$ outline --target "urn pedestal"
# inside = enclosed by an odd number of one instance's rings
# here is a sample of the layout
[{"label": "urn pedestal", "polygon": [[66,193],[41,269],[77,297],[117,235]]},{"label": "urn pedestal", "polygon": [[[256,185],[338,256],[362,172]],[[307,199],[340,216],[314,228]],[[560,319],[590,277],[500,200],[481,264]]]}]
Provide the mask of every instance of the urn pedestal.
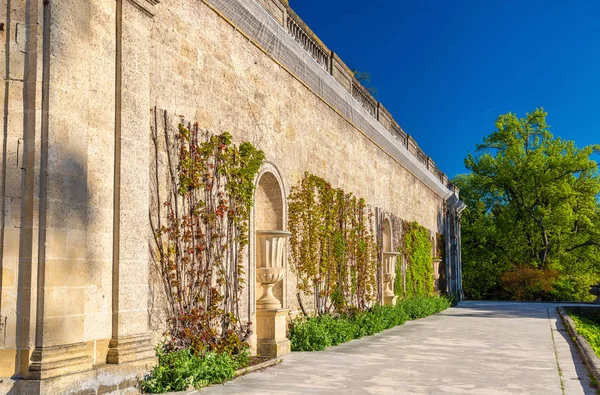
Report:
[{"label": "urn pedestal", "polygon": [[262,356],[268,356],[277,357],[291,353],[291,348],[290,341],[286,338],[287,326],[287,319],[290,309],[275,309],[263,310],[257,309],[256,317],[258,331],[257,332],[257,353]]},{"label": "urn pedestal", "polygon": [[284,279],[285,275],[283,264],[285,254],[286,240],[291,236],[290,232],[278,230],[256,231],[256,242],[257,260],[256,279],[263,289],[262,295],[256,302],[256,309],[257,351],[259,355],[276,357],[287,354],[291,351],[290,343],[286,336],[288,309],[282,309],[281,301],[273,295],[273,289],[275,285]]},{"label": "urn pedestal", "polygon": [[383,252],[383,267],[384,271],[383,276],[384,285],[383,300],[383,305],[395,305],[397,298],[394,292],[393,288],[394,284],[394,280],[396,276],[395,270],[396,266],[396,260],[400,253],[396,252]]}]

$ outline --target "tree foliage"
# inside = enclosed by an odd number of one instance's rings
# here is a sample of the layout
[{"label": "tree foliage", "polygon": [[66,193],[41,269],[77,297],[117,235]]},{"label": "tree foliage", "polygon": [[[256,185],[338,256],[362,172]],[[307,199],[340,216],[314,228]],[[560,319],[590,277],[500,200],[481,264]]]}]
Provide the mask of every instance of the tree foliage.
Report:
[{"label": "tree foliage", "polygon": [[465,165],[472,173],[458,176],[453,182],[461,189],[461,197],[468,207],[463,213],[462,227],[464,278],[465,293],[474,298],[498,297],[503,295],[502,274],[525,267],[547,272],[555,270],[559,274],[545,298],[586,300],[588,284],[598,281],[600,269],[600,180],[597,163],[591,157],[600,151],[600,146],[577,147],[573,141],[566,141],[552,135],[546,122],[546,113],[540,108],[522,118],[510,113],[499,116],[495,124],[496,130],[485,138],[477,147],[476,153],[467,155]]}]

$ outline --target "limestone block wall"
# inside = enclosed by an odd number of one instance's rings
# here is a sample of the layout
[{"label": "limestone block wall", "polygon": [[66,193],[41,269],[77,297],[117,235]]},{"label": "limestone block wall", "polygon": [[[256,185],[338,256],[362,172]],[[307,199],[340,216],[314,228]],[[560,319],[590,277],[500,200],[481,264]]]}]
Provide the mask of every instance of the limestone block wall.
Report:
[{"label": "limestone block wall", "polygon": [[[0,233],[0,377],[0,393],[8,391],[18,378],[49,379],[107,364],[111,339],[113,354],[132,352],[145,357],[153,355],[152,344],[142,347],[138,338],[148,332],[147,230],[142,219],[147,218],[148,172],[148,143],[141,140],[137,156],[126,158],[129,170],[142,176],[134,180],[143,184],[142,193],[134,192],[127,197],[143,215],[122,219],[123,210],[114,210],[116,149],[117,125],[123,106],[117,106],[117,93],[122,91],[121,82],[135,80],[117,77],[117,51],[138,46],[124,44],[117,32],[130,22],[127,38],[139,39],[139,27],[149,14],[129,1],[107,2],[103,0],[50,2],[12,0],[0,6],[0,52],[6,66],[1,89],[3,130],[1,162],[2,227]],[[134,109],[126,115],[144,125],[119,125],[119,132],[135,129],[148,141],[149,105],[130,95],[125,101]],[[118,247],[136,253],[135,246],[143,252],[125,266],[135,270],[135,279],[127,279],[120,273],[114,274],[114,241]],[[43,386],[31,379],[12,389],[24,393],[67,393],[65,385],[46,379]],[[128,230],[125,236],[115,240],[115,222],[140,225],[140,231]],[[129,63],[134,69],[140,65],[139,58]],[[148,118],[136,117],[138,108]],[[133,51],[126,54],[133,60],[138,54]],[[116,380],[112,373],[101,380]],[[99,389],[97,381],[87,389]],[[86,377],[99,377],[97,370]],[[136,182],[127,181],[129,187],[136,187]],[[132,334],[136,340],[122,340]]]},{"label": "limestone block wall", "polygon": [[367,139],[364,135],[336,113],[319,98],[227,23],[202,2],[187,1],[172,5],[161,3],[153,20],[151,68],[151,101],[160,108],[199,122],[200,126],[216,132],[229,131],[237,141],[248,140],[264,151],[268,159],[277,165],[283,175],[288,189],[299,181],[305,170],[326,178],[334,185],[366,198],[371,205],[385,208],[408,220],[416,220],[432,230],[441,231],[440,218],[443,200]]},{"label": "limestone block wall", "polygon": [[[365,198],[372,207],[378,207],[403,219],[418,222],[433,232],[444,233],[445,201],[370,140],[363,133],[342,117],[300,81],[262,51],[203,2],[184,1],[174,4],[162,3],[157,6],[151,32],[151,65],[150,102],[159,108],[198,122],[200,127],[216,132],[229,131],[237,142],[248,140],[264,151],[268,160],[276,166],[281,175],[286,191],[298,183],[306,170],[328,180],[335,186]],[[288,269],[284,306],[297,310],[295,278]],[[260,296],[260,287],[249,292],[251,298]],[[304,297],[305,307],[310,308],[313,298]],[[262,189],[257,190],[257,200],[262,200]],[[416,155],[419,146],[414,143],[411,148]],[[393,120],[388,114],[387,125],[391,127]],[[381,113],[389,114],[382,107]]]}]

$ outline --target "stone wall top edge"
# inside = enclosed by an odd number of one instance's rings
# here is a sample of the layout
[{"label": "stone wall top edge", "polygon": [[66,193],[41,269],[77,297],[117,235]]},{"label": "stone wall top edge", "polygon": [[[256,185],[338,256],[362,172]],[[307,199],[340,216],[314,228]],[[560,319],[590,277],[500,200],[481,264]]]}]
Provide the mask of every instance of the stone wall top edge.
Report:
[{"label": "stone wall top edge", "polygon": [[[395,154],[391,157],[397,156],[399,161],[410,171],[437,195],[446,200],[451,196],[455,194],[455,190],[444,183],[425,166],[419,162],[415,156],[403,147],[392,150]],[[293,17],[295,23],[303,28],[306,27],[307,29],[306,33],[318,39],[314,33],[310,29],[291,8],[287,3],[286,8],[288,15]],[[378,120],[370,114],[371,117],[376,124],[380,126],[379,135],[385,131],[387,135],[382,137],[389,141],[393,139],[395,140],[392,136]],[[347,67],[337,54],[327,49],[328,53],[331,58],[330,60],[344,66],[346,69]],[[218,10],[219,6],[217,4],[223,0],[214,1],[208,0],[201,0],[212,8]],[[289,42],[286,45],[301,46],[290,36],[290,40],[284,40]],[[250,6],[242,0],[231,0],[241,5],[246,4],[244,7]],[[392,123],[397,126],[403,132],[408,135],[398,124],[390,115]],[[227,18],[228,22],[232,24],[237,28],[235,21],[228,17]],[[370,95],[367,90],[367,93],[375,104],[380,103]],[[260,8],[263,12],[268,13],[261,5]],[[287,30],[286,26],[280,26],[281,29]],[[390,153],[388,149],[383,149],[384,152]],[[283,0],[270,0],[274,2],[279,2]],[[361,92],[367,89],[360,85],[362,89]],[[301,26],[296,19],[303,22]],[[323,43],[319,40],[313,40],[318,43]],[[327,69],[327,74],[330,75],[331,71]],[[271,54],[270,56],[276,61],[278,61]],[[256,1],[252,1],[252,3],[260,4]],[[358,105],[362,110],[362,107],[359,103]],[[413,142],[417,143],[412,137]],[[358,82],[353,78],[356,84]],[[323,47],[327,48],[324,43]],[[295,78],[300,79],[297,75]],[[301,80],[305,85],[307,84]],[[335,83],[339,85],[338,81]],[[406,151],[404,153],[402,149]],[[422,153],[423,151],[419,148]]]},{"label": "stone wall top edge", "polygon": [[[323,50],[329,54],[332,52],[320,39],[312,30],[301,18],[291,7],[287,2],[281,3],[286,7],[288,16],[294,20],[294,22],[298,24],[309,36],[312,39],[320,46],[321,46]],[[274,1],[280,1],[276,0]]]},{"label": "stone wall top edge", "polygon": [[365,88],[357,78],[353,77],[352,79],[355,86],[368,101],[372,103],[375,107],[377,106],[379,102],[372,96],[367,88]]},{"label": "stone wall top edge", "polygon": [[331,54],[332,57],[334,62],[340,66],[341,66],[343,70],[353,77],[354,75],[353,71],[349,68],[341,58],[336,53],[332,51]]},{"label": "stone wall top edge", "polygon": [[[271,1],[285,3],[288,13],[294,20],[297,23],[317,42],[324,48],[328,48],[327,47],[292,8],[288,3],[287,0],[273,0]],[[354,82],[357,87],[368,99],[374,103],[376,103],[385,110],[386,114],[391,118],[392,123],[396,126],[403,132],[408,135],[408,134],[394,118],[390,111],[385,108],[382,103],[375,99],[365,87],[355,78],[353,78]],[[352,71],[339,56],[336,52],[331,51],[332,56],[335,61],[346,69],[346,71],[353,75]],[[423,152],[414,138],[410,135],[410,139],[413,141],[417,148]]]}]

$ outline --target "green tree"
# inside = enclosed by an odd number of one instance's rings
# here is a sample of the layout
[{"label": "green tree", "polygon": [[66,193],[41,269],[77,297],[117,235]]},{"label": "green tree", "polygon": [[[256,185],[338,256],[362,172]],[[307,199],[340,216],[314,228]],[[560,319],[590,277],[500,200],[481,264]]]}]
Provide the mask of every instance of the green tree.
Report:
[{"label": "green tree", "polygon": [[495,297],[501,289],[500,276],[509,270],[524,266],[546,272],[559,272],[558,279],[554,285],[551,297],[557,299],[588,299],[587,290],[590,284],[598,281],[600,269],[600,178],[597,164],[592,158],[592,154],[600,152],[600,145],[578,148],[574,142],[553,137],[546,122],[546,113],[540,108],[522,118],[510,113],[498,117],[495,131],[483,139],[483,143],[478,145],[475,155],[469,154],[464,163],[472,173],[456,177],[455,182],[461,188],[462,198],[470,207],[463,214],[463,253],[465,290],[473,297]]}]

